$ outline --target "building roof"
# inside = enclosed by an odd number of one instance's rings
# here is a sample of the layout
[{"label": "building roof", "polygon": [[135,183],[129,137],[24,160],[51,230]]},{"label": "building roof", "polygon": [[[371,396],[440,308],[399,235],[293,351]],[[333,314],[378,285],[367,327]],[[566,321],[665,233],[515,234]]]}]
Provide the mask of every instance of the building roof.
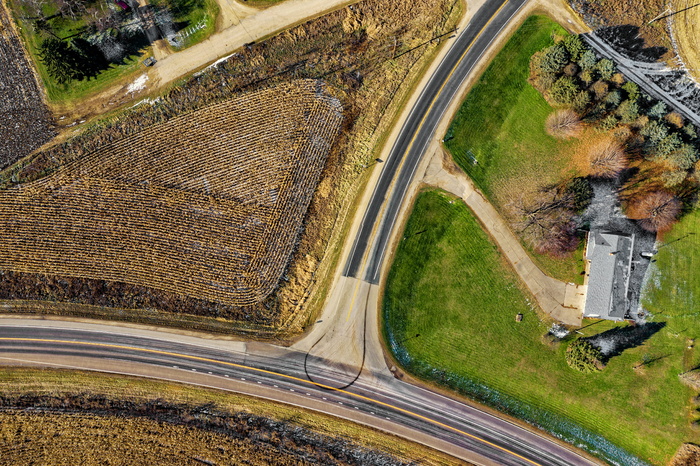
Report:
[{"label": "building roof", "polygon": [[589,231],[586,259],[590,261],[587,292],[584,310],[584,316],[616,320],[624,319],[628,304],[627,295],[631,264],[634,236],[597,230]]}]

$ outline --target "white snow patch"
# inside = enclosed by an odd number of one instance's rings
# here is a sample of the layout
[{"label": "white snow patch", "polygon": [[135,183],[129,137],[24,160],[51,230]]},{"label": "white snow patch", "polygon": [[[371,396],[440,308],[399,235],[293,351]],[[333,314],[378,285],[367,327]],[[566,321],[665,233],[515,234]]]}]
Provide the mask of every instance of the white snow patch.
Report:
[{"label": "white snow patch", "polygon": [[143,74],[132,83],[128,85],[127,90],[127,92],[132,93],[143,90],[148,79],[148,76],[145,74]]}]

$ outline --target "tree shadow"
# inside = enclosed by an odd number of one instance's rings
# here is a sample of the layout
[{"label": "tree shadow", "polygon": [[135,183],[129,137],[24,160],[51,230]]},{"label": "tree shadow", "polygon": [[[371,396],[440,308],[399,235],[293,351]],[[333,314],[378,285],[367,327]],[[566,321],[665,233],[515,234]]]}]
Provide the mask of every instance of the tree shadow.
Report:
[{"label": "tree shadow", "polygon": [[632,59],[645,62],[655,62],[668,52],[667,48],[661,46],[645,47],[645,41],[639,34],[639,27],[632,25],[620,25],[600,28],[596,31],[597,35],[603,39],[617,50]]},{"label": "tree shadow", "polygon": [[610,359],[623,353],[625,350],[643,345],[651,336],[659,331],[666,326],[666,322],[650,322],[642,325],[632,325],[625,327],[617,327],[587,338],[588,341],[595,346],[600,347],[604,357],[603,363],[607,363]]}]

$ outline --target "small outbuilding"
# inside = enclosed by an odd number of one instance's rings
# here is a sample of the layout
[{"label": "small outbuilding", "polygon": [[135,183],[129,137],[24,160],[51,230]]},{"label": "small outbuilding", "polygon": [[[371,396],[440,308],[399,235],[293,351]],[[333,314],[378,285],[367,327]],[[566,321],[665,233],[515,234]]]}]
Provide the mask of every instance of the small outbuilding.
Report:
[{"label": "small outbuilding", "polygon": [[593,230],[589,232],[585,255],[587,263],[587,290],[583,317],[597,318],[620,321],[624,320],[629,308],[628,292],[632,263],[632,252],[634,248],[634,234],[617,233],[599,230]]}]

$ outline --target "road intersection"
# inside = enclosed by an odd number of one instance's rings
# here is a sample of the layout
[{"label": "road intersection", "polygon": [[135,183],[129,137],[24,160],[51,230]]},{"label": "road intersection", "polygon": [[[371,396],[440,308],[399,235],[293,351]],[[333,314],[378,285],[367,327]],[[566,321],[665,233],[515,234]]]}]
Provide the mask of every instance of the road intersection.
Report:
[{"label": "road intersection", "polygon": [[303,406],[341,416],[407,437],[476,464],[584,465],[597,463],[563,444],[468,404],[400,380],[387,367],[380,338],[378,311],[381,280],[388,262],[387,258],[410,185],[443,116],[483,54],[525,4],[526,0],[485,2],[453,41],[413,106],[381,171],[357,231],[350,234],[354,240],[345,265],[330,294],[324,313],[309,334],[289,348],[258,342],[234,342],[179,335],[142,329],[70,322],[0,319],[0,363],[50,365],[154,377],[238,391]]}]

